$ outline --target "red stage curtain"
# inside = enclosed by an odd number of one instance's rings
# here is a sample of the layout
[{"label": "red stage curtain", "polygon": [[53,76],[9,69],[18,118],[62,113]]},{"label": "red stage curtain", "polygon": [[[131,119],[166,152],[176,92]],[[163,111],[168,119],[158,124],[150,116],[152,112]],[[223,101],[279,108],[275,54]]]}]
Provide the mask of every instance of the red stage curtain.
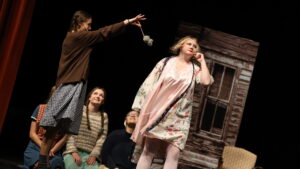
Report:
[{"label": "red stage curtain", "polygon": [[35,0],[0,0],[0,132],[1,132],[4,121],[12,92],[22,54],[30,24],[31,19],[35,3]]}]

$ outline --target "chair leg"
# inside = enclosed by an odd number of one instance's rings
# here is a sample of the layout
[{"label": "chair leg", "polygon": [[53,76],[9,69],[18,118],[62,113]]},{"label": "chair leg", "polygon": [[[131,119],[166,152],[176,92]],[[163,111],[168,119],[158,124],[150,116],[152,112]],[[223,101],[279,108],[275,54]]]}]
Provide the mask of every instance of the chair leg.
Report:
[{"label": "chair leg", "polygon": [[221,157],[220,157],[218,162],[218,166],[217,169],[222,169],[223,162],[223,158]]}]

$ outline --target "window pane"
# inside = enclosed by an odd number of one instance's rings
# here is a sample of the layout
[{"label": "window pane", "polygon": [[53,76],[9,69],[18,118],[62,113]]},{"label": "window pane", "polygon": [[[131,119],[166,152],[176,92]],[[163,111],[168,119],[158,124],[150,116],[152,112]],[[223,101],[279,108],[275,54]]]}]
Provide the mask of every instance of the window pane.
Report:
[{"label": "window pane", "polygon": [[203,118],[202,121],[201,129],[203,130],[210,131],[212,124],[215,108],[215,106],[216,106],[214,102],[208,100],[206,104],[206,105]]},{"label": "window pane", "polygon": [[222,75],[224,70],[224,66],[223,66],[219,64],[215,64],[214,66],[213,75],[212,75],[214,78],[214,82],[211,86],[210,88],[209,95],[214,97],[218,97],[219,90],[221,81],[222,79]]},{"label": "window pane", "polygon": [[227,110],[227,106],[225,105],[218,104],[215,117],[214,122],[214,128],[218,128],[221,129],[223,128],[223,124],[225,119],[225,115]]},{"label": "window pane", "polygon": [[220,99],[229,100],[230,95],[233,82],[235,71],[234,69],[226,67],[222,85],[219,97]]}]

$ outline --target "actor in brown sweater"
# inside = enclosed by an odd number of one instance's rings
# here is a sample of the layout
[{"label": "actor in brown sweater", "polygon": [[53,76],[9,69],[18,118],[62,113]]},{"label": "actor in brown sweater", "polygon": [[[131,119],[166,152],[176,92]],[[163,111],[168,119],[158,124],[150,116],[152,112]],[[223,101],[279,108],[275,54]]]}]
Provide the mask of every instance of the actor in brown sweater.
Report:
[{"label": "actor in brown sweater", "polygon": [[71,20],[70,28],[63,42],[61,56],[57,76],[56,85],[57,89],[48,101],[44,115],[40,123],[46,130],[45,138],[41,146],[39,164],[39,168],[47,168],[47,160],[50,148],[50,146],[54,140],[54,136],[58,131],[77,135],[79,129],[82,116],[82,108],[84,103],[87,84],[87,75],[89,64],[89,56],[95,44],[102,42],[123,32],[125,27],[130,24],[141,27],[140,21],[145,20],[144,15],[140,14],[133,18],[124,20],[124,21],[107,26],[91,32],[91,27],[92,19],[91,15],[84,11],[75,11]]}]

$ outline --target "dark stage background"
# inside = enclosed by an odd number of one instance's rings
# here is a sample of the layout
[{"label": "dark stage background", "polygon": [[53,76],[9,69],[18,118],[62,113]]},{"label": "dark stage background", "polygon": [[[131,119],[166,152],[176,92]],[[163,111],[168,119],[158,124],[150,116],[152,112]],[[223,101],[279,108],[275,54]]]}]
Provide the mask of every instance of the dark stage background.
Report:
[{"label": "dark stage background", "polygon": [[141,33],[137,27],[128,27],[127,32],[107,42],[97,45],[92,54],[90,72],[88,83],[88,91],[95,86],[103,86],[107,91],[107,98],[105,107],[110,119],[109,127],[110,131],[123,127],[123,120],[126,112],[130,110],[132,102],[138,88],[157,62],[162,58],[170,55],[168,49],[173,43],[178,23],[184,21],[196,24],[260,42],[260,45],[238,139],[236,144],[258,155],[257,165],[262,166],[266,169],[289,169],[296,168],[300,143],[295,138],[298,132],[298,128],[295,108],[297,99],[291,97],[297,97],[297,76],[293,75],[297,69],[294,60],[299,55],[294,52],[298,44],[292,40],[298,40],[295,35],[298,31],[295,26],[298,21],[296,6],[287,2],[276,3],[272,1],[246,1],[242,3],[237,1],[198,1],[194,0],[165,2],[159,1],[87,1],[43,1],[37,0],[28,36],[3,130],[0,136],[0,159],[15,160],[18,164],[22,162],[22,154],[29,140],[30,117],[36,106],[45,100],[51,87],[55,82],[57,68],[60,55],[61,45],[67,31],[71,17],[74,11],[81,9],[90,12],[93,16],[93,29],[124,20],[135,16],[140,13],[145,14],[148,20],[142,22],[145,34],[149,34],[154,40],[154,45],[150,47],[143,43]]}]

